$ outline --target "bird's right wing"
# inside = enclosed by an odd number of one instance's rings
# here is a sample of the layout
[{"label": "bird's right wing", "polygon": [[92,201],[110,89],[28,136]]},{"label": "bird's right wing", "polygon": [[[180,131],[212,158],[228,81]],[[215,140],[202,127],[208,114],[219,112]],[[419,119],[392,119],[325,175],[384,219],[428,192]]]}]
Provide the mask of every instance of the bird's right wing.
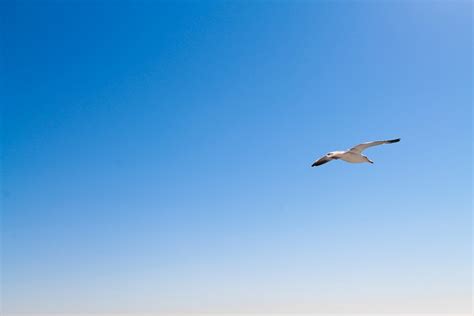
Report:
[{"label": "bird's right wing", "polygon": [[380,141],[374,141],[361,144],[357,145],[350,149],[351,152],[357,153],[359,154],[364,150],[370,147],[376,146],[380,145],[385,144],[395,143],[400,141],[400,138],[396,139]]},{"label": "bird's right wing", "polygon": [[312,167],[319,166],[326,163],[332,161],[330,160],[334,160],[333,159],[329,157],[326,155],[322,157],[312,164]]}]

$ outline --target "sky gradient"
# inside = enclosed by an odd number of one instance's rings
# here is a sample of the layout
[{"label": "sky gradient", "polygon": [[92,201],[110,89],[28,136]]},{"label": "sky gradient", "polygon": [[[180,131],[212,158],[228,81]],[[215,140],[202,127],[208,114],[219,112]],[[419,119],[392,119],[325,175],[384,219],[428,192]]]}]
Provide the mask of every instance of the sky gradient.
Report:
[{"label": "sky gradient", "polygon": [[[10,314],[21,313],[310,312],[351,312],[470,313],[472,297],[472,3],[467,1],[317,1],[133,2],[113,1],[2,1],[0,5],[1,24],[2,172],[2,311]],[[343,150],[361,142],[399,137],[401,143],[368,149],[366,153],[376,164],[349,164],[338,161],[311,169],[312,161],[330,150]]]}]

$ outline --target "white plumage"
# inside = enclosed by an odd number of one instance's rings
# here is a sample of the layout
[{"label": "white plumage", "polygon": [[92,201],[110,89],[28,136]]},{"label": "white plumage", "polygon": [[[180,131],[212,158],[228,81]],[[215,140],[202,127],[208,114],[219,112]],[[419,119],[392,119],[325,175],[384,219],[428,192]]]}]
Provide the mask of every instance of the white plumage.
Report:
[{"label": "white plumage", "polygon": [[340,159],[352,163],[361,163],[365,162],[374,163],[370,159],[361,153],[367,148],[384,144],[389,144],[399,142],[400,138],[395,139],[380,141],[374,141],[360,144],[355,146],[348,150],[344,151],[334,151],[330,152],[313,163],[312,167],[321,165],[330,161]]}]

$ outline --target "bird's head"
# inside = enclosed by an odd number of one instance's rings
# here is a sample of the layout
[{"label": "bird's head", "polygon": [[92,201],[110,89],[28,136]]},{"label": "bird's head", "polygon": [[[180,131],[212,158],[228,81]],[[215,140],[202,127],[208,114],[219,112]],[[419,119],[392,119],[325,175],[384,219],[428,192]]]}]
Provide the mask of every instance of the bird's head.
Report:
[{"label": "bird's head", "polygon": [[340,151],[331,151],[333,152],[329,152],[324,156],[327,157],[329,159],[333,159],[335,160],[340,159],[340,154],[344,153]]}]

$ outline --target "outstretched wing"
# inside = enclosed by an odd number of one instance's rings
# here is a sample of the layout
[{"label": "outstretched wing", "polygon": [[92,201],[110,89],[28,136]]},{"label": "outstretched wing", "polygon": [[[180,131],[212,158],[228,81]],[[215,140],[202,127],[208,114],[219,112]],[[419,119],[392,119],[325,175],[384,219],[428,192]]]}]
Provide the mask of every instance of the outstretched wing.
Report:
[{"label": "outstretched wing", "polygon": [[364,150],[370,147],[376,146],[380,145],[385,144],[395,143],[400,141],[400,138],[395,139],[381,141],[377,141],[369,142],[357,145],[350,149],[350,151],[355,153],[359,154]]},{"label": "outstretched wing", "polygon": [[324,156],[312,164],[312,167],[319,166],[326,163],[331,161],[332,160],[334,159],[332,158],[331,158],[326,155]]}]

